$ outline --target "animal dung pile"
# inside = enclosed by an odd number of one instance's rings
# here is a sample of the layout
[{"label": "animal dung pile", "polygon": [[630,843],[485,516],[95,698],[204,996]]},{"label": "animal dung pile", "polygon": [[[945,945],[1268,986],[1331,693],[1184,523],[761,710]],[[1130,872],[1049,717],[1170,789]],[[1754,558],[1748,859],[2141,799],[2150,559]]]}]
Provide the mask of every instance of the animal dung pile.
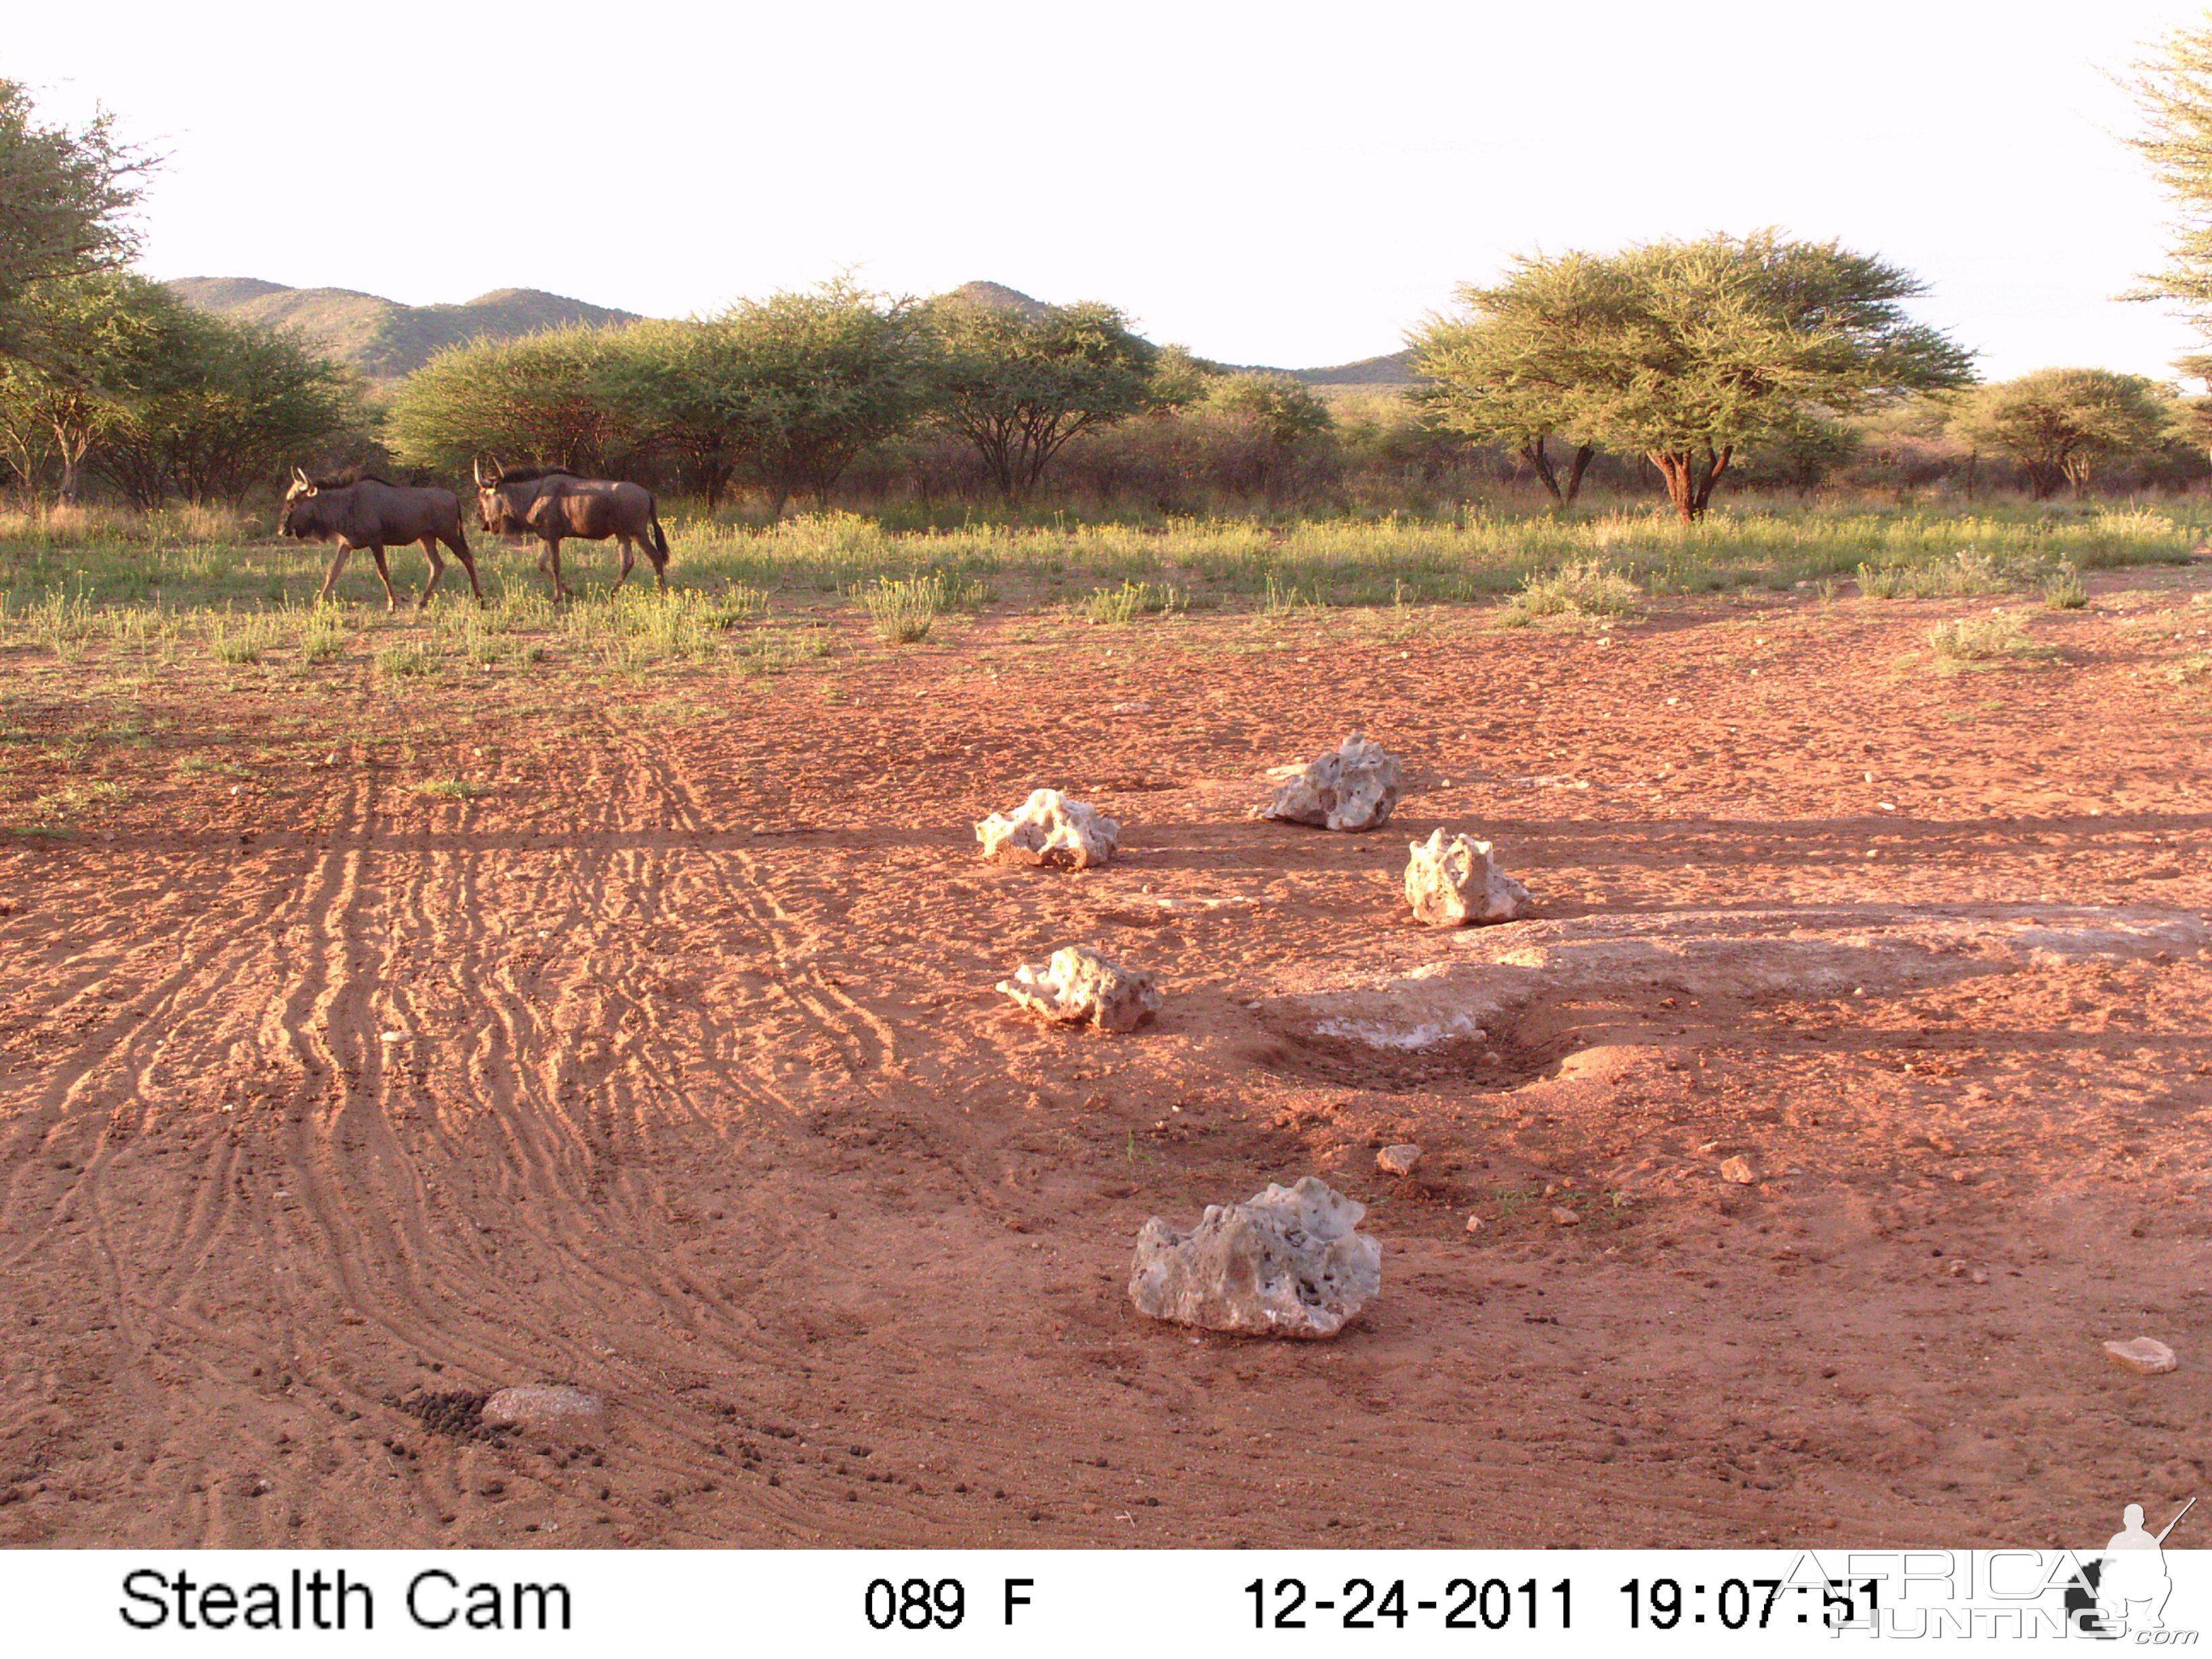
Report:
[{"label": "animal dung pile", "polygon": [[1409,860],[1405,874],[1405,894],[1417,920],[1427,926],[1440,927],[1518,920],[1528,913],[1532,901],[1526,886],[1499,871],[1492,860],[1492,844],[1455,834],[1447,842],[1444,829],[1437,828],[1425,842],[1409,842]]},{"label": "animal dung pile", "polygon": [[1117,849],[1119,824],[1094,808],[1048,788],[1038,788],[1013,813],[994,813],[975,825],[987,858],[1070,868],[1087,868],[1108,863]]},{"label": "animal dung pile", "polygon": [[1263,818],[1310,824],[1337,830],[1358,831],[1378,828],[1389,820],[1402,786],[1402,771],[1397,758],[1356,732],[1346,738],[1335,750],[1324,753],[1298,775],[1280,785],[1271,802],[1256,814]]},{"label": "animal dung pile", "polygon": [[1087,1023],[1109,1031],[1128,1032],[1152,1018],[1164,1004],[1152,974],[1122,968],[1093,948],[1071,945],[1056,951],[1042,969],[1020,964],[1011,980],[1000,981],[996,988],[1025,1006],[1054,1020],[1078,1024]]},{"label": "animal dung pile", "polygon": [[1158,1216],[1148,1219],[1138,1236],[1129,1283],[1129,1298],[1139,1311],[1154,1318],[1232,1334],[1316,1340],[1334,1336],[1380,1290],[1381,1245],[1376,1238],[1355,1231],[1366,1208],[1311,1176],[1287,1188],[1273,1183],[1246,1203],[1208,1206],[1189,1233],[1176,1232]]}]

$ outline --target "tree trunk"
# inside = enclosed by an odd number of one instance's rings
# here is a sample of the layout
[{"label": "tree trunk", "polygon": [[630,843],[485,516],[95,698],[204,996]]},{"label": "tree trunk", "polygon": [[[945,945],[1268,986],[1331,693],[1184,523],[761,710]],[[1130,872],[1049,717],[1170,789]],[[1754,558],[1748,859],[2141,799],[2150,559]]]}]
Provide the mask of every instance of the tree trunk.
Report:
[{"label": "tree trunk", "polygon": [[1724,446],[1720,450],[1651,452],[1649,458],[1659,467],[1681,522],[1686,526],[1696,523],[1706,512],[1716,481],[1731,463],[1733,446]]},{"label": "tree trunk", "polygon": [[1594,458],[1595,451],[1594,447],[1587,444],[1577,447],[1573,459],[1565,492],[1563,505],[1571,507],[1576,501],[1587,468]]},{"label": "tree trunk", "polygon": [[1539,434],[1524,440],[1520,449],[1521,456],[1532,465],[1556,506],[1564,507],[1566,501],[1549,459],[1544,436]]}]

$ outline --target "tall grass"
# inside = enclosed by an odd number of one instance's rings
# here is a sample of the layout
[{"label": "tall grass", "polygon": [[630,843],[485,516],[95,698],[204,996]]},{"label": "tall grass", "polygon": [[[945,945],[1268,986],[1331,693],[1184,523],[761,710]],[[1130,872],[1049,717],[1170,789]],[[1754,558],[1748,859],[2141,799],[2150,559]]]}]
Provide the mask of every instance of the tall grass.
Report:
[{"label": "tall grass", "polygon": [[[969,524],[902,532],[848,512],[805,515],[763,529],[668,510],[675,586],[666,597],[630,587],[612,597],[592,580],[577,604],[556,611],[532,568],[531,551],[485,544],[486,610],[448,594],[400,626],[428,629],[438,646],[422,654],[484,665],[528,662],[549,647],[574,649],[618,669],[652,661],[761,656],[747,641],[771,612],[842,594],[863,605],[885,637],[922,638],[945,611],[999,605],[1121,623],[1158,608],[1256,610],[1285,618],[1336,606],[1399,607],[1519,596],[1525,612],[1598,574],[1649,595],[1826,584],[1856,573],[1867,594],[1960,596],[2041,590],[2054,605],[2072,603],[2066,574],[2126,564],[2180,562],[2212,523],[2212,509],[2192,501],[2059,515],[2022,505],[1956,515],[1928,510],[1722,510],[1687,530],[1661,512],[1607,512],[1585,517],[1488,514],[1270,523],[1245,519],[1169,520],[1155,523]],[[328,551],[273,540],[255,520],[190,508],[144,516],[76,508],[44,515],[0,513],[0,645],[71,655],[100,641],[168,650],[185,616],[226,617],[185,631],[213,649],[264,657],[272,649],[245,619],[255,613],[289,616],[303,662],[343,659],[349,635],[331,620],[306,621]],[[381,598],[355,583],[351,605]],[[420,578],[404,553],[398,573]]]}]

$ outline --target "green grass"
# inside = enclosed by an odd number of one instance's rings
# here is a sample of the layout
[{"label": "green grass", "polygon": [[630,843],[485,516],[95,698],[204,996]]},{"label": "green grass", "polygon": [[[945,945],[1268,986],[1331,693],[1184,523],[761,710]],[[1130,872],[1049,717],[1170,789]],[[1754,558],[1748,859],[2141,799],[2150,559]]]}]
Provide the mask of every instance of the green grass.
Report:
[{"label": "green grass", "polygon": [[1504,619],[1626,617],[1656,596],[1803,586],[1830,597],[1855,572],[1869,597],[1956,597],[2019,592],[2066,605],[2082,573],[2130,564],[2180,562],[2212,526],[2212,504],[2053,514],[2024,503],[1952,514],[1932,510],[1723,509],[1687,530],[1660,511],[1617,511],[1582,517],[1466,511],[1447,520],[1402,516],[1273,523],[1255,519],[1172,519],[1150,523],[975,523],[901,532],[849,512],[804,515],[763,529],[664,506],[674,550],[670,593],[585,584],[585,598],[556,611],[524,550],[488,543],[482,561],[489,606],[457,603],[387,622],[369,589],[343,605],[313,607],[328,550],[274,541],[263,518],[213,512],[0,514],[0,649],[75,662],[93,648],[165,661],[196,650],[240,668],[284,659],[302,672],[342,672],[349,656],[367,654],[386,673],[428,672],[444,660],[476,670],[522,668],[550,654],[623,672],[669,661],[770,663],[787,652],[751,640],[778,617],[844,596],[892,643],[924,640],[939,616],[989,606],[1118,626],[1158,611],[1225,610],[1300,622],[1327,611],[1507,601]]},{"label": "green grass", "polygon": [[2011,658],[2049,656],[2054,648],[2033,640],[2026,631],[2023,613],[2001,611],[1979,617],[1960,618],[1937,623],[1929,633],[1929,644],[1937,660],[1955,663],[1981,663]]},{"label": "green grass", "polygon": [[1518,592],[1500,611],[1498,620],[1500,626],[1522,626],[1547,617],[1623,618],[1638,613],[1644,596],[1636,583],[1619,570],[1592,558],[1583,558],[1548,572],[1531,573]]},{"label": "green grass", "polygon": [[949,609],[948,588],[943,576],[932,575],[903,579],[879,577],[872,586],[861,588],[856,597],[870,616],[878,637],[889,645],[917,643],[927,637],[936,617]]},{"label": "green grass", "polygon": [[1141,616],[1181,610],[1182,598],[1172,586],[1125,580],[1118,587],[1096,589],[1074,603],[1074,612],[1095,625],[1127,625]]},{"label": "green grass", "polygon": [[490,787],[460,780],[440,780],[423,782],[416,786],[415,793],[441,799],[471,800],[483,798],[495,793]]}]

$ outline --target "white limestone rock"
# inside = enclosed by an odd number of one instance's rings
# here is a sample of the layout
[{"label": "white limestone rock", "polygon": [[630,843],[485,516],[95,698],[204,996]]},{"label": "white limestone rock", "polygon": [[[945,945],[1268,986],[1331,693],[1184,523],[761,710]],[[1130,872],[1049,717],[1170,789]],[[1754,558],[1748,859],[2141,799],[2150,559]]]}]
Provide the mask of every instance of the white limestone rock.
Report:
[{"label": "white limestone rock", "polygon": [[1376,829],[1386,823],[1397,801],[1403,781],[1399,760],[1357,732],[1279,787],[1272,801],[1257,814],[1263,818],[1311,824],[1333,830],[1355,831]]},{"label": "white limestone rock", "polygon": [[1386,1174],[1400,1176],[1410,1176],[1418,1167],[1423,1157],[1423,1150],[1419,1145],[1412,1143],[1400,1143],[1385,1146],[1377,1153],[1376,1163],[1378,1170]]},{"label": "white limestone rock", "polygon": [[510,1426],[532,1431],[557,1432],[583,1438],[596,1438],[605,1427],[605,1400],[593,1391],[573,1386],[552,1384],[521,1384],[498,1389],[485,1401],[479,1420],[486,1427]]},{"label": "white limestone rock", "polygon": [[976,823],[975,830],[987,857],[1078,869],[1101,866],[1110,860],[1118,848],[1119,823],[1088,805],[1071,799],[1050,788],[1035,790],[1020,808],[1011,813],[994,813]]},{"label": "white limestone rock", "polygon": [[1073,945],[1056,951],[1045,966],[1018,965],[1012,980],[1000,981],[996,988],[1030,1009],[1050,1018],[1068,1023],[1087,1023],[1110,1031],[1127,1032],[1150,1019],[1164,1001],[1151,973],[1124,969],[1094,949]]},{"label": "white limestone rock", "polygon": [[2141,1335],[2130,1341],[2106,1341],[2102,1349],[2112,1364],[2139,1375],[2150,1376],[2167,1373],[2178,1369],[2178,1358],[2173,1350],[2161,1340]]},{"label": "white limestone rock", "polygon": [[1430,927],[1456,927],[1471,922],[1484,923],[1517,921],[1528,914],[1533,902],[1526,886],[1501,872],[1492,860],[1492,844],[1455,834],[1447,842],[1444,829],[1437,828],[1425,842],[1409,842],[1409,860],[1404,877],[1406,897],[1417,920]]},{"label": "white limestone rock", "polygon": [[1154,1318],[1235,1334],[1314,1340],[1333,1337],[1380,1291],[1380,1242],[1355,1230],[1366,1208],[1310,1176],[1288,1188],[1273,1184],[1245,1203],[1209,1206],[1189,1233],[1176,1232],[1158,1216],[1147,1220],[1137,1240],[1127,1291],[1137,1310]]}]

